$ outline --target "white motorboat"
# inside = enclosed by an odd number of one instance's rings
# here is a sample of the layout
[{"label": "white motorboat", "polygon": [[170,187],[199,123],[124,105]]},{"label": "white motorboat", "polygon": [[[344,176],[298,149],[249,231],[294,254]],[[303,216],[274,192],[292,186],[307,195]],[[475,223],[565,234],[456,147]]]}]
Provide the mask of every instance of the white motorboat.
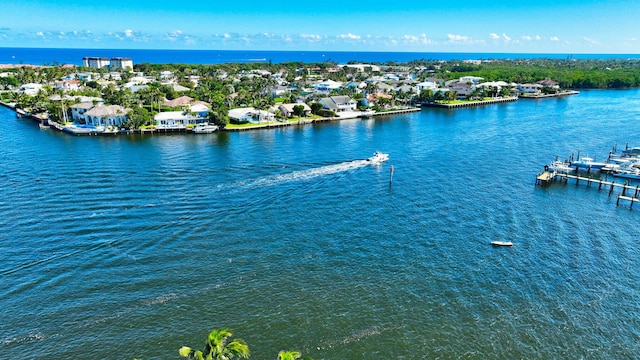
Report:
[{"label": "white motorboat", "polygon": [[192,130],[192,132],[197,133],[211,133],[217,131],[219,127],[217,125],[213,125],[208,123],[200,123],[195,126]]},{"label": "white motorboat", "polygon": [[620,164],[618,168],[617,168],[610,172],[613,176],[623,178],[629,179],[640,180],[640,169],[636,167],[631,163],[627,163],[623,164]]},{"label": "white motorboat", "polygon": [[496,246],[513,246],[513,243],[509,241],[493,241],[492,240],[491,245]]},{"label": "white motorboat", "polygon": [[360,116],[360,117],[364,118],[368,118],[373,116],[375,113],[375,111],[370,109],[366,109],[368,110],[361,111]]},{"label": "white motorboat", "polygon": [[389,159],[389,154],[383,153],[379,151],[376,151],[372,157],[366,159],[366,161],[370,162],[372,164],[379,164]]},{"label": "white motorboat", "polygon": [[593,158],[588,157],[584,157],[578,160],[577,160],[570,163],[570,166],[576,168],[590,170],[599,170],[606,166],[606,163],[600,162],[595,162]]},{"label": "white motorboat", "polygon": [[555,160],[557,161],[553,161],[549,166],[548,164],[548,170],[552,172],[554,172],[566,174],[575,172],[575,167],[571,167],[569,162],[565,161],[561,161]]}]

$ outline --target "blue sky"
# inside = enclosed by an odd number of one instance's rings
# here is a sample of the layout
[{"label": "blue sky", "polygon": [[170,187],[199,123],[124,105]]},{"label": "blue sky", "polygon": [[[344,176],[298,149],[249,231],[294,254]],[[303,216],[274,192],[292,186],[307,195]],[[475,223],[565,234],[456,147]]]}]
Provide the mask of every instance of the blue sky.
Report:
[{"label": "blue sky", "polygon": [[640,52],[640,6],[636,0],[606,1],[583,0],[475,1],[426,1],[397,3],[393,1],[331,2],[265,2],[225,1],[219,4],[202,1],[131,1],[112,0],[101,3],[88,1],[4,0],[2,7],[2,19],[0,23],[0,47],[24,47],[178,49],[346,51],[561,53],[627,54]]}]

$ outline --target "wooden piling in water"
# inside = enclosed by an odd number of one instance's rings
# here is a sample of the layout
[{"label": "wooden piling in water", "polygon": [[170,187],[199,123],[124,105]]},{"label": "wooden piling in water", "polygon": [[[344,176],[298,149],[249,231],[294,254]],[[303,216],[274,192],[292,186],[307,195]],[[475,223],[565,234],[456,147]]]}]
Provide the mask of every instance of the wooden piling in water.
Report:
[{"label": "wooden piling in water", "polygon": [[[616,206],[619,206],[621,200],[626,200],[630,202],[630,208],[632,208],[634,202],[640,202],[640,185],[631,185],[629,180],[622,183],[616,183],[615,180],[609,181],[605,179],[599,179],[577,175],[571,175],[564,173],[546,173],[544,177],[548,181],[540,181],[535,184],[545,184],[552,180],[559,179],[559,181],[565,181],[565,184],[570,178],[576,180],[576,187],[581,181],[585,181],[587,186],[593,183],[598,183],[598,187],[599,191],[603,186],[609,186],[608,192],[608,196],[611,196],[615,188],[617,187],[621,188],[621,192],[617,194]],[[633,196],[628,196],[627,192],[632,190],[634,191]]]}]

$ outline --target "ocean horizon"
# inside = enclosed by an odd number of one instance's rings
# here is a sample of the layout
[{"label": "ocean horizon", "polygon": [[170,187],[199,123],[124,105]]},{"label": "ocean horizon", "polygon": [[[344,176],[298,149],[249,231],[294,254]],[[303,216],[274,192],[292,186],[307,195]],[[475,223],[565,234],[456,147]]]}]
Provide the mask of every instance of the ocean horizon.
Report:
[{"label": "ocean horizon", "polygon": [[640,54],[582,54],[560,53],[508,53],[440,52],[372,52],[350,51],[305,51],[241,50],[181,50],[155,49],[98,49],[68,48],[25,48],[5,47],[0,49],[0,64],[21,64],[44,65],[65,64],[82,65],[83,57],[127,57],[132,58],[134,64],[144,63],[161,64],[211,64],[234,63],[274,63],[297,62],[311,63],[332,62],[344,63],[351,62],[362,62],[379,63],[398,62],[402,63],[417,60],[467,60],[547,58],[554,59],[617,59],[640,58]]}]

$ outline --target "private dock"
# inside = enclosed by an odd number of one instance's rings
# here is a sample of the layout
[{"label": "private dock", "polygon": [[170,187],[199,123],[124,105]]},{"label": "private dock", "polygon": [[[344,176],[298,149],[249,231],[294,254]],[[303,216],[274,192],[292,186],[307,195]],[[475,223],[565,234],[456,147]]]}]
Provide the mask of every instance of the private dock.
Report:
[{"label": "private dock", "polygon": [[517,101],[519,97],[513,96],[509,97],[498,98],[487,100],[480,100],[451,103],[427,102],[424,103],[420,106],[426,107],[451,108],[449,109],[458,108],[473,107],[477,106],[493,104],[512,102]]},{"label": "private dock", "polygon": [[631,209],[635,202],[640,202],[640,185],[630,185],[628,180],[620,183],[616,183],[615,180],[607,181],[609,180],[564,173],[553,172],[546,170],[536,176],[536,185],[544,185],[556,180],[567,183],[571,180],[575,180],[577,186],[580,182],[585,183],[587,187],[597,184],[599,190],[604,189],[608,191],[608,196],[611,196],[615,188],[620,189],[620,191],[617,195],[616,206],[619,206],[621,200],[628,201]]}]

